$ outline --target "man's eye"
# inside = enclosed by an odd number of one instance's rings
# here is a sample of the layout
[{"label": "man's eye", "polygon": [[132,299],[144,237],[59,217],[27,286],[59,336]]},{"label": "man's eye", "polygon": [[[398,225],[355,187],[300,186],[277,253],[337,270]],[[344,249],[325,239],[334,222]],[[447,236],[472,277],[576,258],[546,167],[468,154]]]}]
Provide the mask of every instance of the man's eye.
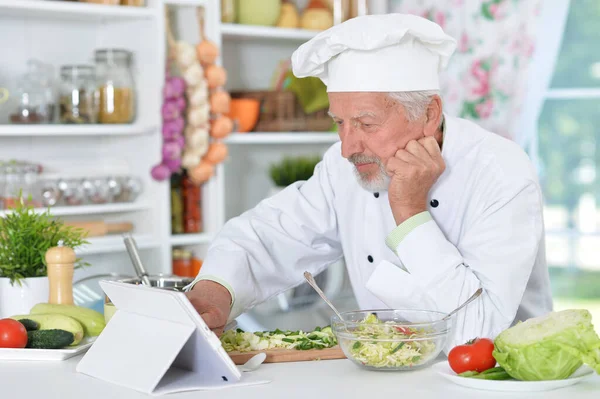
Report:
[{"label": "man's eye", "polygon": [[344,122],[343,121],[339,120],[338,120],[334,122],[337,124],[340,125]]}]

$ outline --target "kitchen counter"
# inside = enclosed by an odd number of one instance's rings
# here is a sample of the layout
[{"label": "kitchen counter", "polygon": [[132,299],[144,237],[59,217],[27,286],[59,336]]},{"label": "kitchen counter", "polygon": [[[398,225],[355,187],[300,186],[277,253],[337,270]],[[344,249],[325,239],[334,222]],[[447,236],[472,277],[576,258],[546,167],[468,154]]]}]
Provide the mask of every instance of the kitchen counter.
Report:
[{"label": "kitchen counter", "polygon": [[[579,399],[592,398],[597,399],[600,391],[600,377],[596,374],[582,382],[573,386],[552,391],[535,393],[517,393],[482,391],[460,387],[444,379],[429,368],[408,372],[374,372],[360,369],[345,359],[311,362],[264,364],[255,373],[264,378],[271,380],[270,384],[225,389],[216,391],[197,391],[166,395],[165,398],[183,399],[188,398],[215,398],[224,399],[244,397],[246,399],[291,398],[368,398],[376,394],[391,394],[399,397],[427,399],[444,397],[465,399],[470,398],[542,398],[546,399],[571,397]],[[61,362],[16,362],[0,361],[0,390],[2,398],[27,398],[62,399],[80,398],[91,399],[132,399],[152,396],[104,382],[76,372],[75,368],[81,356]]]}]

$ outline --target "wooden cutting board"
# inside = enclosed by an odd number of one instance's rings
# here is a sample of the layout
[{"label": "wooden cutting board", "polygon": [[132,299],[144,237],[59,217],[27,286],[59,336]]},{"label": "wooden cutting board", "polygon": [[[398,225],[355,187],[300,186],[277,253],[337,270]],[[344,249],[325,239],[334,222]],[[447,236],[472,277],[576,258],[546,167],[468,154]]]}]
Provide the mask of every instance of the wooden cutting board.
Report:
[{"label": "wooden cutting board", "polygon": [[236,351],[228,353],[231,358],[236,365],[242,365],[252,357],[259,353],[266,353],[267,356],[264,362],[265,363],[295,362],[321,360],[344,359],[346,357],[340,347],[336,346],[331,348],[321,349],[302,350],[292,349],[273,349],[262,351],[258,351],[242,352]]},{"label": "wooden cutting board", "polygon": [[80,228],[88,232],[87,237],[93,237],[104,236],[109,234],[120,233],[124,233],[132,231],[134,226],[131,222],[111,223],[106,223],[102,221],[83,221],[81,222],[65,222],[65,225],[72,226],[76,228]]}]

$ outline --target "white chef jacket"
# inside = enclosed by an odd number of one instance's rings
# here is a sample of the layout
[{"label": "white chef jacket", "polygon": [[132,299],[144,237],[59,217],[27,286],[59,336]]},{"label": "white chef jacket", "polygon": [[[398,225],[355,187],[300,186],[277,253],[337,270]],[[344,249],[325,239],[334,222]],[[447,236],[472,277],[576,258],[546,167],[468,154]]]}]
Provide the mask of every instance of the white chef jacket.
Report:
[{"label": "white chef jacket", "polygon": [[361,188],[355,178],[352,164],[341,156],[341,143],[334,144],[326,153],[309,180],[292,184],[278,194],[262,201],[254,208],[227,222],[211,244],[199,275],[195,280],[210,279],[225,285],[234,297],[230,320],[256,305],[305,281],[302,273],[307,270],[315,275],[343,257],[356,298],[361,309],[424,309],[450,312],[482,286],[484,293],[456,316],[446,350],[475,337],[493,337],[517,321],[544,314],[552,310],[551,290],[545,258],[542,198],[536,172],[527,156],[517,144],[485,130],[470,121],[446,116],[442,154],[447,168],[430,190],[428,211],[396,226],[386,192],[372,193]]}]

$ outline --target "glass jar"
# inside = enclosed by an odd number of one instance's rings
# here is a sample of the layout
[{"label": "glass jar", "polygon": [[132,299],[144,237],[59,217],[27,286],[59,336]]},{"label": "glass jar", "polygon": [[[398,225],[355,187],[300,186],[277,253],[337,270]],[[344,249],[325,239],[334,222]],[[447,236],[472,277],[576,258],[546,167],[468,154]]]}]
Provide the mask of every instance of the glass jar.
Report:
[{"label": "glass jar", "polygon": [[191,261],[192,255],[190,251],[182,249],[174,249],[172,255],[172,273],[177,276],[184,277],[190,277],[191,275],[192,264]]},{"label": "glass jar", "polygon": [[18,124],[44,124],[53,122],[56,107],[55,102],[51,76],[51,67],[35,60],[29,60],[27,63],[27,70],[18,81],[17,85],[17,89],[15,93],[16,109],[10,116],[11,123]]},{"label": "glass jar", "polygon": [[4,162],[0,161],[0,209],[4,209],[4,205],[5,187],[6,178]]},{"label": "glass jar", "polygon": [[131,68],[132,58],[132,53],[126,50],[114,49],[100,49],[95,52],[96,72],[96,82],[99,93],[99,109],[98,122],[103,124],[118,123],[130,123],[134,121],[136,105],[135,86]]},{"label": "glass jar", "polygon": [[182,178],[182,190],[183,212],[184,233],[198,233],[202,231],[201,204],[201,194],[200,187],[196,186],[187,175]]},{"label": "glass jar", "polygon": [[5,165],[4,169],[5,173],[4,200],[3,199],[4,209],[10,209],[16,207],[20,198],[27,199],[28,194],[25,182],[25,173],[24,168],[19,162],[11,161]]},{"label": "glass jar", "polygon": [[80,65],[69,65],[61,67],[61,73],[59,111],[60,122],[67,124],[84,124],[97,123],[98,111],[98,103],[95,78],[95,71],[92,66]]},{"label": "glass jar", "polygon": [[40,207],[41,203],[40,199],[35,190],[38,182],[39,173],[39,169],[38,165],[30,163],[25,163],[22,165],[23,183],[23,197],[26,202],[31,205],[35,207]]}]

